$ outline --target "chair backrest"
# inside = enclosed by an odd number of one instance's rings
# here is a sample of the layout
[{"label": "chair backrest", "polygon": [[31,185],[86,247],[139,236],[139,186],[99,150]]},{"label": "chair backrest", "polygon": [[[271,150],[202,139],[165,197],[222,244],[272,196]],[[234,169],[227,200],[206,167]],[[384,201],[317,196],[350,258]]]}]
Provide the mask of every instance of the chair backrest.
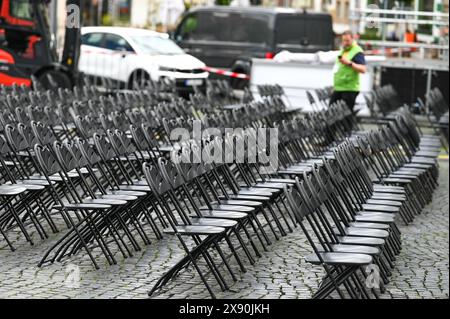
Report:
[{"label": "chair backrest", "polygon": [[94,145],[96,150],[99,155],[102,159],[102,160],[106,162],[112,159],[116,156],[116,151],[115,151],[113,146],[110,141],[108,141],[106,137],[102,135],[96,133],[93,135]]},{"label": "chair backrest", "polygon": [[10,153],[11,151],[11,150],[6,141],[2,135],[0,135],[0,155],[4,155]]},{"label": "chair backrest", "polygon": [[301,223],[303,220],[305,216],[309,214],[309,210],[302,199],[296,186],[292,186],[284,183],[283,188],[284,194],[287,200],[287,202],[297,221],[297,222]]},{"label": "chair backrest", "polygon": [[81,140],[83,139],[76,138],[73,143],[77,150],[83,156],[83,160],[81,162],[82,166],[88,166],[86,165],[93,166],[97,164],[97,163],[101,161],[101,158],[95,150],[93,146],[89,144],[86,140]]},{"label": "chair backrest", "polygon": [[29,118],[29,119],[37,122],[41,122],[47,125],[54,125],[54,124],[48,116],[46,110],[45,112],[45,108],[48,108],[48,106],[46,107],[35,106],[29,105],[26,111]]},{"label": "chair backrest", "polygon": [[15,116],[18,122],[20,122],[28,125],[29,124],[31,120],[25,109],[24,109],[20,107],[16,107],[15,110]]},{"label": "chair backrest", "polygon": [[16,127],[8,124],[5,128],[5,135],[10,145],[16,152],[28,150],[32,147],[39,142],[33,133],[31,128],[19,122]]},{"label": "chair backrest", "polygon": [[172,188],[172,189],[176,190],[177,188],[182,186],[185,182],[184,178],[182,173],[177,169],[176,164],[171,161],[167,161],[166,159],[161,158],[159,159],[158,160],[158,167],[163,178]]},{"label": "chair backrest", "polygon": [[171,189],[170,185],[163,177],[159,168],[152,164],[146,162],[142,164],[142,168],[145,178],[151,189],[154,194],[159,196],[163,195]]},{"label": "chair backrest", "polygon": [[69,142],[65,142],[61,143],[56,141],[53,145],[53,149],[56,155],[57,160],[58,160],[61,167],[67,172],[71,171],[80,167],[80,164],[79,159],[74,153],[72,149],[72,144]]},{"label": "chair backrest", "polygon": [[99,120],[94,119],[92,115],[88,114],[89,115],[81,116],[77,116],[74,118],[74,122],[77,129],[81,137],[85,139],[88,139],[92,137],[94,133],[102,134],[104,133],[104,129],[102,127],[98,122]]},{"label": "chair backrest", "polygon": [[58,161],[51,151],[49,150],[50,146],[43,146],[39,144],[34,145],[34,149],[39,165],[42,174],[46,176],[50,176],[63,171]]},{"label": "chair backrest", "polygon": [[31,121],[30,125],[33,132],[33,133],[41,145],[45,145],[52,144],[56,141],[58,140],[53,131],[46,125],[40,122]]}]

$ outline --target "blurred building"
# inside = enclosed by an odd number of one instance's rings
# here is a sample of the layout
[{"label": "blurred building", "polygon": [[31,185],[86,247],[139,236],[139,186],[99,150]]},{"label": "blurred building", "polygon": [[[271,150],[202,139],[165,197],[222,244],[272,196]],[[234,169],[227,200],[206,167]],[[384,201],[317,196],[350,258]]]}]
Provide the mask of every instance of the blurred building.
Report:
[{"label": "blurred building", "polygon": [[[332,15],[334,24],[334,32],[339,33],[351,27],[351,12],[355,9],[364,9],[374,5],[384,9],[391,9],[395,6],[404,10],[423,11],[448,12],[449,8],[449,0],[92,0],[83,2],[83,25],[122,25],[155,29],[159,31],[167,31],[173,28],[184,11],[195,6],[214,5],[218,3],[227,3],[234,6],[260,5],[270,7],[289,7],[299,9],[305,9],[313,11],[328,12]],[[60,40],[63,33],[65,21],[65,0],[52,0],[51,5],[56,18],[52,19],[54,31],[57,35],[55,39]],[[420,35],[438,36],[442,33],[439,28],[426,25],[412,26]],[[365,24],[360,24],[357,28],[359,32],[363,32]],[[391,29],[396,27],[390,26],[385,29],[393,33]]]},{"label": "blurred building", "polygon": [[136,27],[144,27],[154,29],[159,29],[159,31],[164,31],[171,28],[186,9],[184,0],[132,0],[130,25]]},{"label": "blurred building", "polygon": [[144,27],[161,31],[166,31],[172,29],[181,15],[182,15],[184,11],[191,7],[197,6],[214,5],[216,0],[131,0],[131,12],[130,25],[137,27]]},{"label": "blurred building", "polygon": [[263,0],[262,2],[264,6],[273,6],[288,7],[298,9],[303,9],[320,12],[327,12],[331,14],[333,18],[334,26],[334,30],[336,33],[340,33],[349,28],[349,14],[351,5],[354,5],[355,0]]},{"label": "blurred building", "polygon": [[[351,23],[351,15],[353,10],[358,9],[363,9],[372,8],[376,6],[381,9],[391,9],[395,8],[403,10],[416,11],[443,12],[449,13],[449,0],[262,0],[263,6],[277,6],[311,10],[323,12],[329,12],[333,18],[335,32],[339,33],[350,27]],[[439,36],[441,31],[439,27],[428,25],[411,25],[410,28],[415,29],[420,35]],[[357,31],[362,32],[364,25],[360,25]],[[390,26],[385,29],[391,29],[396,27]]]}]

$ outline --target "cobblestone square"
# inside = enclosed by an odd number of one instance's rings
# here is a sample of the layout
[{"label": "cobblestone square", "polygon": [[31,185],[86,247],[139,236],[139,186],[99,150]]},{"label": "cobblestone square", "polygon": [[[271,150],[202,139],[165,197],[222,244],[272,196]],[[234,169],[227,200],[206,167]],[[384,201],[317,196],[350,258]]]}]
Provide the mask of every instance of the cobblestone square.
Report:
[{"label": "cobblestone square", "polygon": [[[38,268],[37,264],[47,249],[56,242],[63,232],[59,232],[46,241],[40,241],[34,233],[35,245],[31,246],[22,240],[16,239],[14,243],[17,248],[16,252],[11,252],[3,241],[0,248],[0,298],[148,298],[147,293],[159,277],[184,255],[175,237],[167,236],[162,240],[156,240],[129,259],[121,259],[117,256],[118,264],[110,267],[104,260],[100,270],[95,270],[86,256],[78,255],[68,260]],[[403,250],[397,258],[391,279],[382,298],[449,298],[449,292],[449,167],[448,160],[441,158],[439,185],[434,194],[433,200],[409,226],[399,223],[402,234]],[[247,266],[247,273],[240,273],[236,265],[232,264],[240,278],[225,292],[220,292],[218,286],[214,286],[217,298],[280,298],[297,299],[310,298],[323,275],[321,268],[306,263],[302,258],[310,252],[310,248],[301,230],[297,227],[293,232],[277,241],[273,238],[273,243],[254,266]],[[180,273],[178,277],[151,298],[210,298],[195,270],[191,267]]]}]

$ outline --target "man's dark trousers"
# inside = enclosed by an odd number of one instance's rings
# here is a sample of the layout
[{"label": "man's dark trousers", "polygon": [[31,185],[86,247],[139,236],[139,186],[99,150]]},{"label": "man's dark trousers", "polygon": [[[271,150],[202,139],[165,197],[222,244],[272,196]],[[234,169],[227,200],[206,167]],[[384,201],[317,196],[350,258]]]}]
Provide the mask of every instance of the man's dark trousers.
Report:
[{"label": "man's dark trousers", "polygon": [[358,96],[359,92],[351,91],[334,91],[331,97],[330,98],[329,105],[333,104],[339,100],[343,100],[353,113],[354,113],[354,108],[357,96]]}]

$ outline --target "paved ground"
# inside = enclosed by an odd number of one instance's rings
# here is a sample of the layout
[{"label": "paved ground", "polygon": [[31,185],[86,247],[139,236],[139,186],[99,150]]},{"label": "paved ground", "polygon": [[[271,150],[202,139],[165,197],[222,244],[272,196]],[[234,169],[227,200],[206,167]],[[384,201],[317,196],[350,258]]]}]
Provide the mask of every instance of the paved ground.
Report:
[{"label": "paved ground", "polygon": [[[118,256],[118,265],[110,266],[104,262],[99,270],[94,270],[89,260],[81,255],[76,256],[68,260],[41,268],[36,266],[45,251],[62,235],[57,234],[42,242],[37,239],[33,247],[19,238],[13,241],[18,250],[11,253],[0,240],[0,298],[147,298],[147,292],[159,277],[183,255],[176,239],[169,236],[160,241],[155,241],[140,252],[135,253],[132,258],[122,259]],[[383,298],[449,298],[449,199],[448,160],[440,160],[440,187],[436,190],[433,201],[410,226],[401,226],[403,245],[403,249],[396,262],[396,268]],[[241,275],[235,263],[231,265],[236,274],[240,274],[237,283],[226,277],[231,286],[229,291],[221,292],[210,275],[208,280],[213,286],[217,297],[224,298],[309,298],[316,289],[322,274],[320,267],[314,267],[304,262],[303,257],[311,251],[300,229],[295,229],[293,233],[272,244],[254,266],[248,266],[248,271]],[[177,279],[169,284],[153,298],[210,298],[195,271],[190,268],[180,274]]]}]

